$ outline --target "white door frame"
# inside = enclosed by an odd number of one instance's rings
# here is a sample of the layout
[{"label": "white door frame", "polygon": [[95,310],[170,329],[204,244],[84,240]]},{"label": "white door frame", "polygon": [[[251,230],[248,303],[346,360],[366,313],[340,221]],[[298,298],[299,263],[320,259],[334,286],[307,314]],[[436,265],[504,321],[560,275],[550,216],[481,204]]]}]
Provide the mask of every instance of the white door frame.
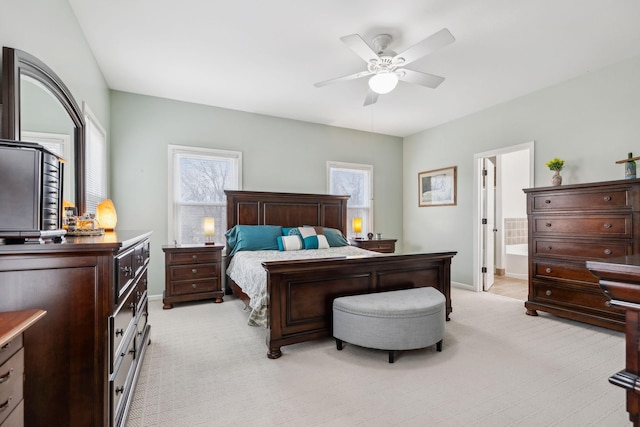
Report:
[{"label": "white door frame", "polygon": [[474,190],[473,192],[474,202],[473,246],[473,287],[476,292],[482,292],[482,275],[481,271],[482,263],[482,240],[481,236],[482,230],[481,224],[482,218],[481,200],[482,188],[481,172],[482,170],[482,158],[491,157],[518,151],[528,150],[530,163],[529,168],[529,187],[534,187],[534,140],[530,142],[474,154]]}]

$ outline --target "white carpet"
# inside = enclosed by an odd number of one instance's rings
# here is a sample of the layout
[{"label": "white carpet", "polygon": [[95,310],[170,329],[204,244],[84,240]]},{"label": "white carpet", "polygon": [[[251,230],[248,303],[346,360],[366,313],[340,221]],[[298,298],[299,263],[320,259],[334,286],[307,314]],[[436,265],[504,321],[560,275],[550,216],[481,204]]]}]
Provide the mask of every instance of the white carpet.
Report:
[{"label": "white carpet", "polygon": [[341,351],[336,351],[334,339],[329,339],[283,347],[283,356],[275,361],[267,359],[264,330],[246,325],[247,313],[242,310],[242,303],[227,296],[222,304],[205,303],[177,304],[173,310],[162,310],[160,301],[150,302],[151,345],[147,352],[129,416],[127,427],[150,426],[475,426],[629,426],[624,390],[608,383],[609,376],[624,368],[624,334],[546,315],[526,317],[523,302],[498,295],[453,289],[451,321],[447,322],[443,350],[440,354],[434,348],[398,353],[395,364],[387,364],[387,353],[348,345]]}]

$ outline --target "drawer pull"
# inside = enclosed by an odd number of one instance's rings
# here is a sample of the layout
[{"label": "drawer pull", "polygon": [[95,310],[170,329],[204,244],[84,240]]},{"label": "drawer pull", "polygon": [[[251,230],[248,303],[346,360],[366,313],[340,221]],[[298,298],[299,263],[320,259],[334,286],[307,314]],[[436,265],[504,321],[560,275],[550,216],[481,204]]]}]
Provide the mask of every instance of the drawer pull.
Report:
[{"label": "drawer pull", "polygon": [[546,204],[550,204],[551,202],[551,200],[547,199],[545,201]]},{"label": "drawer pull", "polygon": [[132,311],[135,310],[136,305],[135,302],[131,302],[129,305],[129,307]]},{"label": "drawer pull", "polygon": [[547,227],[551,227],[552,225],[552,223],[548,222],[544,225]]},{"label": "drawer pull", "polygon": [[606,307],[610,307],[612,306],[611,301],[607,300],[606,302],[605,300],[605,305]]},{"label": "drawer pull", "polygon": [[612,227],[613,226],[609,223],[605,223],[604,226],[604,228],[608,229]]},{"label": "drawer pull", "polygon": [[552,250],[552,246],[548,245],[550,246],[546,246],[546,250],[549,250],[547,251]]},{"label": "drawer pull", "polygon": [[195,253],[193,256],[192,254],[192,259],[197,259],[197,255]]},{"label": "drawer pull", "polygon": [[12,399],[12,396],[10,396],[5,403],[1,404],[0,405],[0,412],[1,412],[8,408],[10,403]]},{"label": "drawer pull", "polygon": [[550,268],[546,268],[545,271],[547,273],[551,273],[552,271],[552,269]]},{"label": "drawer pull", "polygon": [[193,283],[195,284],[192,284],[192,288],[195,289],[197,289],[197,284]]},{"label": "drawer pull", "polygon": [[610,255],[612,252],[612,250],[610,249],[605,249],[604,252],[606,255]]},{"label": "drawer pull", "polygon": [[612,199],[612,197],[610,196],[604,196],[603,199],[605,201],[611,201]]},{"label": "drawer pull", "polygon": [[122,329],[117,329],[115,332],[115,336],[123,336],[124,330]]},{"label": "drawer pull", "polygon": [[12,376],[13,372],[13,368],[11,368],[7,373],[1,376],[0,377],[0,384],[7,382]]},{"label": "drawer pull", "polygon": [[124,392],[124,386],[118,386],[120,387],[116,387],[115,392],[116,396],[118,394],[120,394]]},{"label": "drawer pull", "polygon": [[125,266],[121,268],[121,270],[124,274],[125,276],[130,275],[131,275],[132,271],[131,267]]},{"label": "drawer pull", "polygon": [[196,274],[198,270],[194,268],[193,270],[192,268],[192,273],[195,274]]},{"label": "drawer pull", "polygon": [[552,295],[552,291],[551,290],[548,290],[544,293],[548,296],[551,296]]},{"label": "drawer pull", "polygon": [[12,342],[10,341],[0,348],[0,351],[4,351],[8,349],[11,345]]}]

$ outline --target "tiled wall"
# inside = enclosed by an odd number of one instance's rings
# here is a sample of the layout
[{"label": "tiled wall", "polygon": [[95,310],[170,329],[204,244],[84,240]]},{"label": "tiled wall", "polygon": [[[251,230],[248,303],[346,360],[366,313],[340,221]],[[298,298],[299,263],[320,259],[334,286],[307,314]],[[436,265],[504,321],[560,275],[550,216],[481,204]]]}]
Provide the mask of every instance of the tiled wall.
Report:
[{"label": "tiled wall", "polygon": [[506,245],[522,244],[528,242],[527,231],[527,218],[505,218],[504,220],[505,226],[504,230],[505,242]]}]

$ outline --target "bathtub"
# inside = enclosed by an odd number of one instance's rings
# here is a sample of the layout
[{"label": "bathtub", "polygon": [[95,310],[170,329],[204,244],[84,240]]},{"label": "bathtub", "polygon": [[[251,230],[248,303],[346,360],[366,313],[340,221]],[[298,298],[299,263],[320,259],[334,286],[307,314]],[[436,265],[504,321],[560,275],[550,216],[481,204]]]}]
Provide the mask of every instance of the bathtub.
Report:
[{"label": "bathtub", "polygon": [[505,245],[505,252],[506,256],[505,275],[508,277],[523,279],[528,279],[528,243],[521,244]]}]

